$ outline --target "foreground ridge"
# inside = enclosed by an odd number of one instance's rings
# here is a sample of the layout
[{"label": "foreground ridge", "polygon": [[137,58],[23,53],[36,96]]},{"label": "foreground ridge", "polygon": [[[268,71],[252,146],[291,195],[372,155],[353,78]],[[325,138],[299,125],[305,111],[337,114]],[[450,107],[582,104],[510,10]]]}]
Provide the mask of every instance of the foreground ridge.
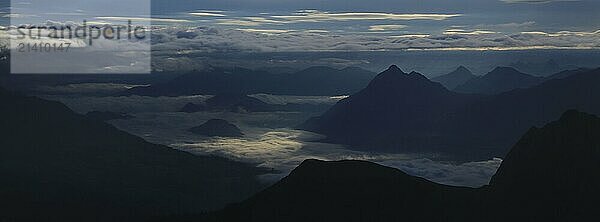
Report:
[{"label": "foreground ridge", "polygon": [[588,221],[599,214],[595,208],[600,196],[598,189],[600,181],[600,118],[570,109],[561,118],[542,127],[529,130],[512,149],[489,185],[475,189],[440,185],[421,178],[410,176],[399,170],[368,162],[351,160],[335,161],[306,160],[281,181],[243,202],[220,211],[207,215],[205,219],[215,221],[570,221]]}]

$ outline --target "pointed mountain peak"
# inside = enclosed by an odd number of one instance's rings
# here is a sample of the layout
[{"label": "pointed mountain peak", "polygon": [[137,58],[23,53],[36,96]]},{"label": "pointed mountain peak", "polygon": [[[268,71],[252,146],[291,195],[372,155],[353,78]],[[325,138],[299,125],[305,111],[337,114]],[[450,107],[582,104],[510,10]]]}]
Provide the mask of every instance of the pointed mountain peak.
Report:
[{"label": "pointed mountain peak", "polygon": [[414,71],[410,73],[406,73],[396,66],[392,65],[386,70],[381,73],[374,78],[367,87],[367,89],[372,90],[384,91],[389,92],[394,92],[415,90],[430,89],[435,88],[438,90],[443,89],[444,91],[446,90],[443,86],[438,83],[433,82],[423,75],[419,73]]},{"label": "pointed mountain peak", "polygon": [[391,65],[390,67],[376,76],[371,82],[371,84],[375,82],[381,82],[396,81],[407,78],[408,74],[402,71],[399,67],[395,65]]},{"label": "pointed mountain peak", "polygon": [[389,68],[379,74],[381,76],[396,76],[400,74],[407,75],[407,73],[403,72],[399,67],[395,65],[391,65]]},{"label": "pointed mountain peak", "polygon": [[420,79],[428,80],[428,78],[420,73],[416,72],[417,71],[413,71],[409,73],[408,76],[411,77],[415,78]]},{"label": "pointed mountain peak", "polygon": [[467,82],[472,79],[477,77],[469,70],[465,67],[463,66],[459,66],[453,71],[447,74],[442,75],[436,77],[432,79],[434,82],[438,82],[440,83],[448,89],[454,89],[459,86]]},{"label": "pointed mountain peak", "polygon": [[398,66],[393,64],[394,65],[392,65],[385,71],[383,72],[397,72],[404,73]]},{"label": "pointed mountain peak", "polygon": [[458,68],[454,71],[457,72],[464,72],[471,73],[471,71],[467,68],[466,67],[461,65],[462,66],[456,67]]}]

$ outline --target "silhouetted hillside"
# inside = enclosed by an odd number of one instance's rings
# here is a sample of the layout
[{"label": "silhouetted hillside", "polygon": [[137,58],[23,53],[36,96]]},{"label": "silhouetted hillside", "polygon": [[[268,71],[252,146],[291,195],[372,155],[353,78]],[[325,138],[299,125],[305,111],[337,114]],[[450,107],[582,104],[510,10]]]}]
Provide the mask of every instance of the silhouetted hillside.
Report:
[{"label": "silhouetted hillside", "polygon": [[536,62],[530,62],[520,61],[509,64],[510,67],[513,67],[524,72],[539,75],[546,75],[550,73],[554,73],[558,72],[566,66],[561,65],[554,59],[550,59],[546,61]]},{"label": "silhouetted hillside", "polygon": [[262,187],[254,177],[264,171],[244,164],[230,161],[221,158],[197,156],[160,145],[152,144],[100,121],[90,121],[87,117],[75,113],[60,103],[17,95],[0,89],[0,135],[0,176],[3,180],[0,184],[0,220],[5,221],[132,221],[143,220],[153,216],[195,213],[224,206],[227,203],[241,200]]},{"label": "silhouetted hillside", "polygon": [[301,128],[327,135],[327,141],[352,145],[356,149],[372,150],[394,152],[428,152],[445,149],[438,143],[442,140],[454,140],[462,135],[447,131],[443,123],[453,116],[476,97],[457,93],[449,91],[440,84],[431,81],[419,73],[413,72],[408,74],[403,72],[396,66],[392,66],[374,78],[366,88],[354,95],[339,102],[323,115],[307,121]]},{"label": "silhouetted hillside", "polygon": [[561,79],[566,78],[571,76],[582,72],[591,71],[591,69],[583,68],[578,68],[580,69],[567,70],[556,73],[545,78],[548,80],[557,79]]},{"label": "silhouetted hillside", "polygon": [[155,84],[151,86],[140,87],[136,87],[128,91],[128,94],[155,96],[172,96],[202,94],[210,95],[225,94],[241,94],[246,95],[250,94],[263,93],[286,95],[348,95],[356,92],[365,86],[375,74],[371,72],[358,68],[348,68],[339,70],[326,67],[313,67],[296,73],[286,74],[273,74],[268,72],[237,68],[230,70],[216,68],[182,75],[168,82]]},{"label": "silhouetted hillside", "polygon": [[513,68],[507,67],[496,67],[494,70],[483,76],[471,79],[463,84],[456,87],[454,90],[458,92],[465,93],[481,94],[492,95],[510,91],[515,89],[528,88],[538,84],[546,80],[542,77],[537,77],[522,73]]},{"label": "silhouetted hillside", "polygon": [[[509,92],[475,101],[463,109],[450,126],[455,130],[471,135],[475,138],[486,138],[483,142],[491,150],[498,150],[495,155],[504,156],[509,151],[505,148],[512,144],[532,126],[540,126],[559,117],[565,110],[574,109],[593,114],[600,114],[600,88],[596,87],[600,84],[600,69],[580,73],[561,79],[550,80],[532,88],[516,90]],[[478,149],[473,145],[472,150]]]},{"label": "silhouetted hillside", "polygon": [[120,119],[130,119],[135,117],[124,113],[118,113],[106,111],[91,111],[87,113],[84,115],[90,119],[101,121],[106,121]]},{"label": "silhouetted hillside", "polygon": [[600,198],[600,191],[596,188],[600,187],[600,119],[595,116],[573,110],[564,113],[560,119],[541,128],[533,128],[528,131],[507,155],[502,165],[491,181],[491,189],[498,201],[505,203],[504,207],[513,213],[506,221],[521,219],[529,221],[587,221],[600,215],[597,209],[597,203]]},{"label": "silhouetted hillside", "polygon": [[600,114],[600,75],[600,69],[580,73],[561,79],[550,80],[532,88],[515,90],[498,95],[482,97],[472,96],[450,92],[437,83],[433,83],[414,74],[405,74],[393,66],[375,78],[369,86],[362,91],[338,103],[323,115],[307,121],[301,128],[326,135],[327,141],[351,145],[352,149],[392,152],[429,152],[449,154],[461,159],[485,159],[506,155],[508,147],[516,141],[531,126],[540,125],[557,118],[566,110],[577,109],[595,114]]},{"label": "silhouetted hillside", "polygon": [[417,177],[410,176],[398,170],[362,161],[345,161],[327,162],[315,160],[306,160],[281,181],[243,202],[204,216],[206,221],[413,221],[594,221],[600,214],[596,209],[600,194],[597,188],[600,184],[600,121],[598,117],[570,110],[558,120],[543,127],[530,130],[513,148],[488,186],[476,189],[453,187],[436,184]]},{"label": "silhouetted hillside", "polygon": [[190,132],[201,135],[208,136],[232,137],[241,137],[244,135],[239,128],[233,124],[230,123],[225,120],[219,119],[211,119],[199,126],[189,129]]},{"label": "silhouetted hillside", "polygon": [[441,221],[464,217],[463,209],[468,208],[476,200],[475,189],[452,187],[433,183],[424,179],[410,176],[399,170],[368,162],[358,161],[344,161],[328,162],[316,160],[306,160],[286,177],[276,184],[240,204],[232,205],[221,211],[211,215],[213,221]]},{"label": "silhouetted hillside", "polygon": [[448,89],[451,90],[455,89],[458,86],[463,84],[472,79],[478,77],[475,75],[469,70],[463,66],[459,66],[457,69],[450,73],[440,76],[433,78],[432,81],[440,83]]}]

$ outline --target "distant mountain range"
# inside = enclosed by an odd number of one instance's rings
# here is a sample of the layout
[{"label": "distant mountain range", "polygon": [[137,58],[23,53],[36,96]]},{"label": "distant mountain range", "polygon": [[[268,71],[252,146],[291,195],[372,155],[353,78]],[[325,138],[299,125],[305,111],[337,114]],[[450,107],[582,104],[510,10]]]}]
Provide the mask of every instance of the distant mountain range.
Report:
[{"label": "distant mountain range", "polygon": [[569,77],[576,74],[588,71],[590,71],[593,69],[581,68],[577,68],[579,69],[566,70],[553,74],[545,78],[548,80],[557,79],[561,79]]},{"label": "distant mountain range", "polygon": [[434,82],[440,83],[448,89],[452,91],[465,93],[491,95],[498,94],[518,89],[531,87],[552,79],[556,79],[565,78],[584,71],[589,71],[589,69],[582,68],[563,71],[543,77],[529,75],[510,67],[498,67],[485,75],[481,76],[477,76],[471,73],[467,68],[460,66],[454,71],[448,74],[447,74],[430,79]]},{"label": "distant mountain range", "polygon": [[515,69],[510,67],[498,67],[483,76],[470,79],[464,83],[454,88],[454,91],[464,93],[471,93],[492,95],[513,90],[516,89],[532,87],[546,80],[542,77],[538,77],[522,73]]},{"label": "distant mountain range", "polygon": [[556,221],[594,221],[600,214],[597,210],[597,202],[600,198],[600,192],[597,188],[600,183],[600,118],[576,111],[567,111],[560,119],[541,128],[532,128],[514,146],[489,185],[477,189],[454,187],[436,184],[421,178],[410,176],[398,170],[363,161],[344,161],[328,162],[316,160],[306,160],[281,181],[243,202],[229,206],[222,210],[200,217],[207,221],[370,221]]},{"label": "distant mountain range", "polygon": [[152,144],[96,119],[77,114],[60,103],[19,95],[0,89],[0,133],[0,176],[3,180],[0,184],[0,221],[142,221],[157,216],[199,213],[206,210],[219,208],[230,202],[239,201],[262,188],[255,176],[268,171],[252,166],[216,157],[197,156],[161,145]]},{"label": "distant mountain range", "polygon": [[188,113],[203,112],[225,112],[225,111],[238,113],[259,112],[266,112],[289,111],[287,112],[300,111],[322,113],[332,106],[328,104],[296,104],[292,103],[284,104],[271,104],[264,102],[261,100],[250,96],[239,94],[219,94],[207,99],[203,104],[188,103],[182,107],[179,111]]},{"label": "distant mountain range", "polygon": [[309,120],[299,128],[327,135],[326,141],[351,145],[352,149],[391,152],[427,152],[447,154],[461,158],[476,159],[506,156],[508,146],[516,141],[530,126],[542,124],[556,118],[564,111],[570,109],[577,109],[596,114],[600,114],[600,88],[600,69],[572,74],[568,77],[549,80],[539,85],[526,89],[519,89],[497,95],[483,96],[456,93],[448,90],[438,83],[433,82],[417,73],[404,73],[397,66],[392,66],[372,80],[366,88],[346,99],[342,100],[321,116]]},{"label": "distant mountain range", "polygon": [[173,96],[203,94],[209,95],[222,94],[242,94],[247,95],[252,94],[263,93],[283,95],[348,95],[356,92],[365,87],[368,83],[376,74],[372,72],[358,68],[335,69],[327,67],[313,67],[294,73],[286,73],[274,74],[269,72],[238,68],[231,69],[213,68],[203,71],[193,72],[179,76],[167,82],[154,84],[150,86],[136,87],[129,90],[124,94],[129,95],[162,96]]},{"label": "distant mountain range", "polygon": [[428,152],[449,149],[440,147],[440,141],[456,139],[463,139],[459,133],[446,130],[448,118],[453,116],[469,103],[476,100],[477,96],[456,93],[448,90],[438,83],[432,82],[417,72],[405,73],[394,65],[374,78],[365,89],[339,102],[321,116],[309,120],[304,124],[300,128],[326,135],[326,141],[352,145],[354,149],[390,152]]},{"label": "distant mountain range", "polygon": [[447,88],[447,89],[452,90],[461,85],[472,79],[476,78],[477,76],[473,74],[470,70],[463,66],[459,66],[457,69],[450,73],[430,79],[433,81],[441,84]]},{"label": "distant mountain range", "polygon": [[550,73],[555,73],[568,68],[572,68],[572,66],[566,65],[561,65],[554,59],[550,59],[546,61],[534,62],[530,62],[520,61],[514,62],[508,65],[508,66],[513,67],[526,73],[530,73],[535,74],[542,75]]}]

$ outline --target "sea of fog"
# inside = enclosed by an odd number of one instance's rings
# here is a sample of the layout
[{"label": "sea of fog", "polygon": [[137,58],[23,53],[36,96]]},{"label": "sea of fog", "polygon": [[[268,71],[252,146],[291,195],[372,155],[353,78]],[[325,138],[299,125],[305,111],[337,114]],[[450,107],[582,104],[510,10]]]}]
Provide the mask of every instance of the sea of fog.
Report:
[{"label": "sea of fog", "polygon": [[[365,160],[400,169],[412,175],[422,177],[432,181],[449,185],[476,187],[486,185],[501,163],[501,159],[492,159],[487,161],[459,163],[437,161],[420,154],[392,154],[352,151],[341,145],[315,142],[323,136],[309,132],[294,129],[294,127],[316,113],[286,112],[238,113],[224,112],[208,112],[188,113],[176,112],[188,102],[199,103],[210,97],[205,95],[172,97],[151,97],[137,96],[109,97],[87,96],[59,96],[55,95],[42,97],[62,102],[77,112],[84,113],[95,110],[127,113],[136,117],[131,119],[109,121],[118,128],[139,136],[151,142],[165,145],[199,155],[217,155],[240,161],[254,163],[259,166],[275,169],[278,173],[260,176],[266,182],[273,182],[285,176],[305,159],[338,160],[346,159]],[[195,135],[186,130],[192,127],[197,126],[212,118],[224,119],[238,126],[246,136],[242,138],[207,137]],[[292,96],[254,95],[253,96],[269,103],[322,103],[333,104],[342,97],[312,96]],[[78,86],[72,86],[69,90],[73,91]],[[96,88],[103,88],[100,86],[92,86]],[[89,84],[81,87],[87,88]]]}]

